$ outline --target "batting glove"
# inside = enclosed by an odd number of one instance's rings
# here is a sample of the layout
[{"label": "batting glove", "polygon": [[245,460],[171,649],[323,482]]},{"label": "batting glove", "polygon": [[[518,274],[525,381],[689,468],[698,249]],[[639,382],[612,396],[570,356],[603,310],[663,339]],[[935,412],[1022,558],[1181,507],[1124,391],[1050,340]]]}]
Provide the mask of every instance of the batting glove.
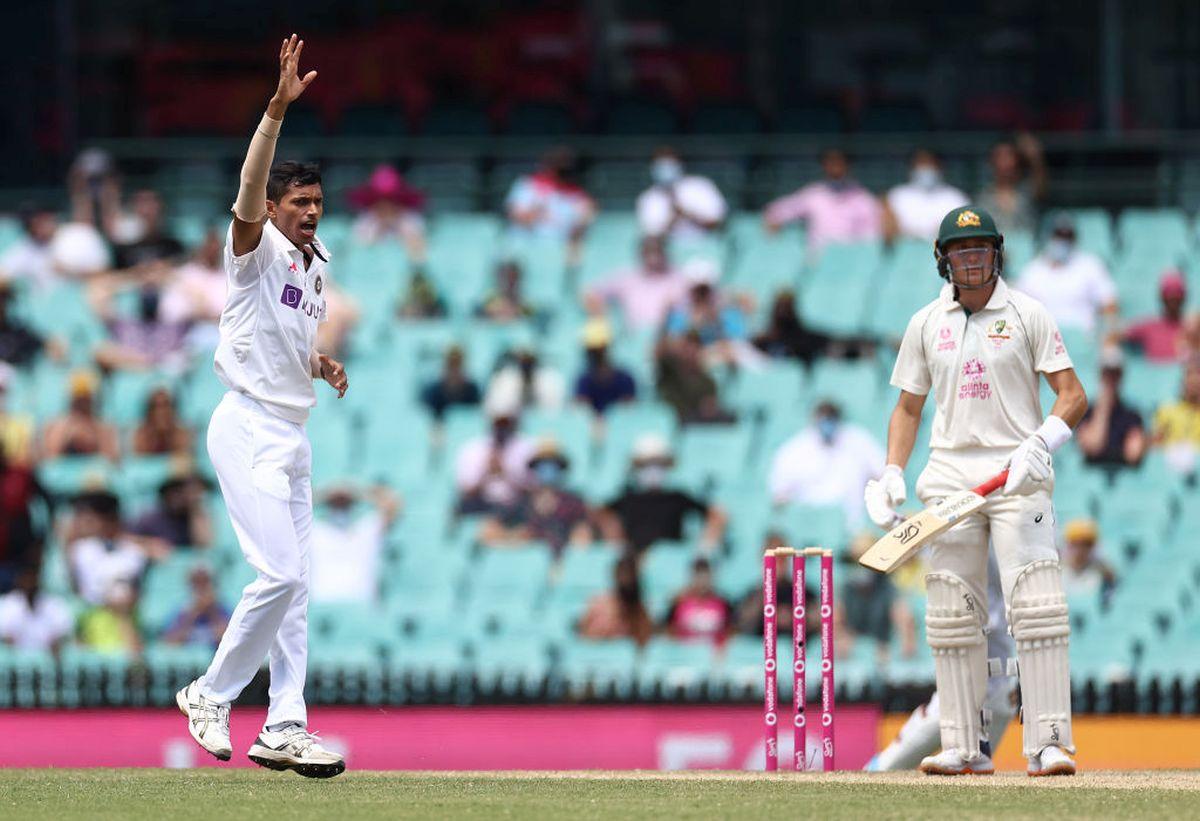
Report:
[{"label": "batting glove", "polygon": [[896,509],[908,499],[903,469],[896,465],[888,465],[879,479],[869,480],[865,486],[864,498],[869,518],[879,527],[886,530],[893,526],[898,516]]},{"label": "batting glove", "polygon": [[1050,452],[1045,442],[1040,436],[1035,434],[1029,437],[1016,448],[1009,460],[1009,474],[1003,490],[1006,495],[1031,495],[1050,477],[1052,464]]}]

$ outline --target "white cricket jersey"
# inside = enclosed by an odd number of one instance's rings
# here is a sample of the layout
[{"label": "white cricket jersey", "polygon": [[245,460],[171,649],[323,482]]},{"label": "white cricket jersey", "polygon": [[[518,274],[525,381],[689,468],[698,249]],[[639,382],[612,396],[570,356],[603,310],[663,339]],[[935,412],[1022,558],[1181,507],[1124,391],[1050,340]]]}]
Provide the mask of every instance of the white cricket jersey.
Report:
[{"label": "white cricket jersey", "polygon": [[309,355],[314,348],[318,324],[326,320],[326,301],[323,292],[327,277],[328,252],[318,238],[311,243],[315,254],[306,271],[302,252],[267,219],[260,242],[254,250],[240,256],[233,255],[232,222],[228,233],[224,256],[228,293],[219,326],[220,337],[215,359],[216,374],[228,388],[251,397],[273,413],[289,421],[302,425],[316,401]]},{"label": "white cricket jersey", "polygon": [[953,297],[953,286],[946,284],[938,298],[918,311],[908,324],[891,378],[891,385],[919,396],[934,392],[936,411],[930,444],[932,449],[1014,448],[1035,432],[1043,420],[1039,391],[1039,373],[1051,373],[1073,367],[1054,319],[1038,301],[1011,288],[1001,279],[984,309],[970,316]]}]

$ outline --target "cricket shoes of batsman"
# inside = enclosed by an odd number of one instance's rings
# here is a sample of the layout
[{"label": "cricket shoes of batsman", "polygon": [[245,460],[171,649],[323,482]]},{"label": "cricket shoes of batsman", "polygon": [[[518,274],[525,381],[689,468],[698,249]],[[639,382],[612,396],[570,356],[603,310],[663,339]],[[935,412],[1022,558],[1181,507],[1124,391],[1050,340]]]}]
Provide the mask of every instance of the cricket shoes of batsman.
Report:
[{"label": "cricket shoes of batsman", "polygon": [[189,733],[202,748],[221,761],[229,761],[232,754],[229,730],[230,706],[211,700],[202,694],[197,681],[194,681],[176,693],[176,703],[181,712],[187,717]]}]

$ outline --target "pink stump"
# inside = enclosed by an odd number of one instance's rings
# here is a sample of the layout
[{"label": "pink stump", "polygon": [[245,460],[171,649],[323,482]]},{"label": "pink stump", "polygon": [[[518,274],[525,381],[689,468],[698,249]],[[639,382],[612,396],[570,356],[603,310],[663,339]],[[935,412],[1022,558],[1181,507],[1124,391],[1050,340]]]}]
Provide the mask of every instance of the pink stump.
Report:
[{"label": "pink stump", "polygon": [[773,553],[767,553],[764,557],[763,570],[763,631],[765,680],[764,715],[765,771],[778,771],[777,706],[777,635],[776,562]]},{"label": "pink stump", "polygon": [[833,771],[835,767],[834,723],[833,719],[834,707],[834,673],[833,598],[833,561],[831,553],[823,553],[820,562],[820,605],[822,660],[821,665],[822,679],[821,683],[823,767],[824,771]]},{"label": "pink stump", "polygon": [[806,586],[806,558],[801,551],[792,556],[793,576],[792,608],[793,667],[793,723],[794,745],[794,770],[803,772],[806,768]]}]

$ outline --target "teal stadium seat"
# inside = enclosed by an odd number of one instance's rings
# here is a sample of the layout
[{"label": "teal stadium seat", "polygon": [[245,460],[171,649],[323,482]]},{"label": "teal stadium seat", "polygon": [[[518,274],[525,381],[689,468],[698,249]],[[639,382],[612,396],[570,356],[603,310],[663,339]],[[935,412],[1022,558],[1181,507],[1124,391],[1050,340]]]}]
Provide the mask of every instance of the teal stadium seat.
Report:
[{"label": "teal stadium seat", "polygon": [[804,274],[800,299],[800,314],[805,323],[816,329],[840,335],[860,335],[867,325],[867,314],[882,258],[880,245],[874,242],[844,245],[831,245],[824,248],[814,266]]},{"label": "teal stadium seat", "polygon": [[716,666],[716,656],[713,645],[706,641],[694,641],[686,642],[664,637],[659,637],[651,640],[643,650],[639,666],[639,690],[643,697],[652,698],[656,695],[679,694],[687,698],[697,698],[700,694],[700,688],[707,683]]},{"label": "teal stadium seat", "polygon": [[589,693],[627,698],[632,694],[637,660],[637,647],[630,639],[601,641],[577,640],[563,645],[558,667],[570,693],[581,695]]}]

